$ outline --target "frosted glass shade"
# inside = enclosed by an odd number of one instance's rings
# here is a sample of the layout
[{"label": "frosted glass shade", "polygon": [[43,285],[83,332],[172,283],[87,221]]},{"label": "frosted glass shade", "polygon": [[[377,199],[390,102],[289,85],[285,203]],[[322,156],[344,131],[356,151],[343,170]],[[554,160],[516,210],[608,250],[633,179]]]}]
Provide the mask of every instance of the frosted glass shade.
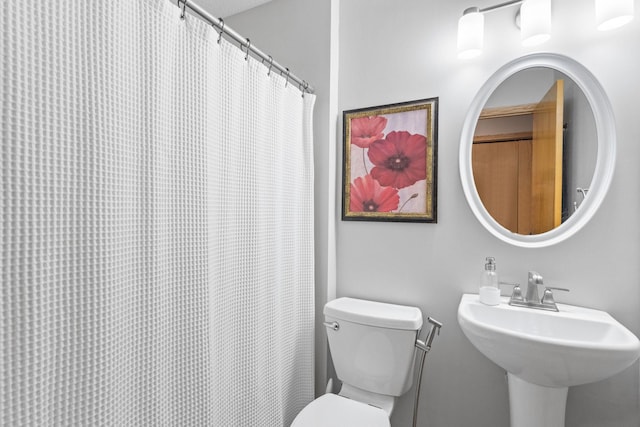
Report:
[{"label": "frosted glass shade", "polygon": [[463,59],[467,59],[475,57],[482,54],[484,29],[484,15],[480,12],[478,8],[468,8],[459,20],[458,25],[458,33],[457,44],[458,58]]},{"label": "frosted glass shade", "polygon": [[521,6],[521,38],[523,46],[532,46],[540,44],[548,40],[551,34],[551,0],[525,0]]},{"label": "frosted glass shade", "polygon": [[634,0],[596,0],[595,5],[597,28],[598,30],[603,31],[614,29],[623,26],[632,20],[634,16]]}]

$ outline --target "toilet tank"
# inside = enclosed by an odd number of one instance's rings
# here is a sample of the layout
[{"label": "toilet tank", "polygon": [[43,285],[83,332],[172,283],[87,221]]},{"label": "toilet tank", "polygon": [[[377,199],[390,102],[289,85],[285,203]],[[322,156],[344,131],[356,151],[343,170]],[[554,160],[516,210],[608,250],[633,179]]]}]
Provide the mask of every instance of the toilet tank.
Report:
[{"label": "toilet tank", "polygon": [[[423,321],[420,309],[414,307],[376,302],[351,298],[339,298],[325,304],[324,310],[329,346],[337,377],[345,383],[370,392],[393,396],[399,396],[408,391],[412,384],[415,355],[415,343]],[[337,328],[330,327],[334,322],[338,324]]]}]

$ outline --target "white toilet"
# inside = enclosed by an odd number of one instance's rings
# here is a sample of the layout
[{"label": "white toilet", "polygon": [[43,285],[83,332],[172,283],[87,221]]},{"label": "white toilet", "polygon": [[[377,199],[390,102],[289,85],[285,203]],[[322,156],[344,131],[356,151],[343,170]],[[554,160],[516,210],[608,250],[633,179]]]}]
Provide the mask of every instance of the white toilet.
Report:
[{"label": "white toilet", "polygon": [[418,308],[350,298],[340,298],[325,304],[324,312],[329,345],[337,376],[343,383],[339,395],[328,393],[308,404],[294,420],[291,427],[390,427],[390,416],[393,410],[395,398],[407,392],[412,385],[415,355],[415,343],[423,323],[422,314]]}]

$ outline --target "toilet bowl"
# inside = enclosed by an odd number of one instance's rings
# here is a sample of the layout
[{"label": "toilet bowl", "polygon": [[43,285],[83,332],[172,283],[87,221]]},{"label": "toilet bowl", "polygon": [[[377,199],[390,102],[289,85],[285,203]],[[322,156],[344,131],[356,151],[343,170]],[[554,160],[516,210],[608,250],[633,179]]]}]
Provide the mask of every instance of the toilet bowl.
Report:
[{"label": "toilet bowl", "polygon": [[327,303],[323,311],[331,356],[338,379],[343,382],[339,394],[327,393],[308,404],[293,421],[291,427],[390,427],[390,419],[396,398],[408,391],[413,382],[413,371],[415,359],[415,343],[422,325],[422,314],[419,308],[351,298],[340,298]]},{"label": "toilet bowl", "polygon": [[331,393],[327,393],[312,402],[303,409],[293,422],[290,427],[390,427],[389,414],[382,409],[357,401]]}]

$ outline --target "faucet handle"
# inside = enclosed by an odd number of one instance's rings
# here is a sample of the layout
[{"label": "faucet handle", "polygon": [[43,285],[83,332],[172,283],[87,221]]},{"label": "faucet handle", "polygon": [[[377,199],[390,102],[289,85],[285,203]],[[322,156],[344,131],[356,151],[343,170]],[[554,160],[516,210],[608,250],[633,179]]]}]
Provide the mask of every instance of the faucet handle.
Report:
[{"label": "faucet handle", "polygon": [[500,287],[501,286],[511,286],[513,287],[512,294],[510,298],[510,301],[523,301],[522,291],[520,285],[517,283],[499,282]]},{"label": "faucet handle", "polygon": [[552,291],[555,290],[569,292],[570,290],[566,288],[558,287],[546,286],[541,300],[541,304],[546,304],[555,305],[555,302]]},{"label": "faucet handle", "polygon": [[545,290],[557,290],[561,291],[570,292],[570,289],[561,287],[549,286],[545,286]]},{"label": "faucet handle", "polygon": [[514,285],[512,294],[510,300],[513,301],[523,301],[524,299],[522,293],[522,289],[521,291],[520,285],[516,284],[517,285]]}]

